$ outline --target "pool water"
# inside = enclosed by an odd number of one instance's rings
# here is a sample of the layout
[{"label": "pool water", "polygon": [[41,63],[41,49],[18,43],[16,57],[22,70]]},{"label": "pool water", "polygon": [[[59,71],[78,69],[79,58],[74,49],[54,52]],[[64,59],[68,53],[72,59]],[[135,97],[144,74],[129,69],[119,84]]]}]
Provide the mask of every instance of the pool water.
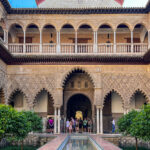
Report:
[{"label": "pool water", "polygon": [[66,145],[63,149],[64,150],[97,150],[90,141],[89,139],[69,139],[68,143]]}]

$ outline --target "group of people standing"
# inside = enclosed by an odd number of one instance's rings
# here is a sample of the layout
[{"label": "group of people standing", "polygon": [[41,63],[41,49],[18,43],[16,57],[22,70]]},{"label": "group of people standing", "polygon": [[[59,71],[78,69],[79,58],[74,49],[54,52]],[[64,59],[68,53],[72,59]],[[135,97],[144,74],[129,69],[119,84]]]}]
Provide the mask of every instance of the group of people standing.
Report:
[{"label": "group of people standing", "polygon": [[77,132],[78,133],[87,132],[91,133],[92,129],[92,123],[91,119],[86,119],[86,117],[83,121],[80,117],[80,119],[75,119],[71,117],[70,121],[69,119],[67,119],[66,124],[66,132],[69,133]]}]

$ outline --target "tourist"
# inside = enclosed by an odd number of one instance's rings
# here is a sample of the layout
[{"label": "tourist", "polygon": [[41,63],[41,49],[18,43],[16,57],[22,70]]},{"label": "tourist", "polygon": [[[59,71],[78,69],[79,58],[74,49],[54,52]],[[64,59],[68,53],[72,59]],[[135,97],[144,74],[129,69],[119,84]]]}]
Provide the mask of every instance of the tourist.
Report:
[{"label": "tourist", "polygon": [[60,123],[60,132],[64,132],[64,120],[65,119],[61,118]]},{"label": "tourist", "polygon": [[88,120],[87,122],[86,117],[83,122],[83,126],[84,132],[87,132],[87,126]]},{"label": "tourist", "polygon": [[112,133],[116,132],[115,131],[115,120],[113,118],[112,125]]},{"label": "tourist", "polygon": [[92,127],[92,122],[90,118],[88,121],[88,133],[91,133]]},{"label": "tourist", "polygon": [[50,133],[53,133],[54,125],[54,120],[51,118],[49,118],[48,123],[49,123]]},{"label": "tourist", "polygon": [[77,118],[76,123],[76,132],[79,132],[79,120]]},{"label": "tourist", "polygon": [[75,126],[76,122],[71,116],[72,126],[72,131],[75,132]]},{"label": "tourist", "polygon": [[71,135],[72,131],[72,124],[73,126],[72,120],[70,120],[69,125],[69,132]]},{"label": "tourist", "polygon": [[79,124],[79,133],[82,133],[83,122],[81,118],[80,117]]},{"label": "tourist", "polygon": [[67,118],[66,125],[66,133],[70,132],[69,131],[69,125],[70,123],[68,119]]}]

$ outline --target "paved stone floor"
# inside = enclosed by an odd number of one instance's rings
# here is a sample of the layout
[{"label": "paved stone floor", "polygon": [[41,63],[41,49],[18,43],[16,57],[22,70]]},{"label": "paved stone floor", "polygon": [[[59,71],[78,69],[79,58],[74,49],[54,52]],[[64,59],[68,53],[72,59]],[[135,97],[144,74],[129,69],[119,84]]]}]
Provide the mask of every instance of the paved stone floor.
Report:
[{"label": "paved stone floor", "polygon": [[101,138],[100,135],[90,135],[97,143],[98,144],[102,147],[100,148],[103,148],[105,150],[122,150],[113,144]]},{"label": "paved stone floor", "polygon": [[[58,148],[65,139],[67,136],[67,134],[59,134],[61,135],[57,135],[57,137],[51,141],[40,148],[37,150],[57,150]],[[103,139],[102,139],[100,135],[92,134],[89,136],[96,141],[96,143],[100,145],[103,150],[122,150],[113,144]],[[81,134],[84,135],[89,135],[85,133],[86,134]]]},{"label": "paved stone floor", "polygon": [[43,146],[37,150],[57,150],[58,148],[65,139],[67,136],[67,134],[59,134],[61,135],[57,135],[57,137]]}]

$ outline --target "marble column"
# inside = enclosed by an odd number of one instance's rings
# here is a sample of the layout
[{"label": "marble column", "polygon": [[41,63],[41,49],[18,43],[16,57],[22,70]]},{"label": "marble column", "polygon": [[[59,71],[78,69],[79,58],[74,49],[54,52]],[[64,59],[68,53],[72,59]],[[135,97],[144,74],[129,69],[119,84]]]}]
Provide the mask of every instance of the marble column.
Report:
[{"label": "marble column", "polygon": [[23,49],[23,53],[27,52],[26,51],[26,30],[24,30],[24,40]]},{"label": "marble column", "polygon": [[115,54],[117,50],[116,43],[116,31],[114,31],[114,52]]},{"label": "marble column", "polygon": [[42,29],[40,29],[40,51],[38,52],[42,53]]},{"label": "marble column", "polygon": [[58,134],[60,134],[60,108],[58,108]]},{"label": "marble column", "polygon": [[103,134],[103,111],[101,107],[100,110],[100,134]]},{"label": "marble column", "polygon": [[133,31],[131,31],[131,53],[133,53]]},{"label": "marble column", "polygon": [[54,134],[58,133],[57,132],[57,108],[55,106],[54,111]]},{"label": "marble column", "polygon": [[60,31],[57,31],[57,53],[60,53]]},{"label": "marble column", "polygon": [[99,108],[97,108],[97,134],[99,134],[99,122],[100,124],[99,119]]},{"label": "marble column", "polygon": [[78,40],[77,35],[77,31],[75,31],[75,53],[77,53],[77,52],[78,45],[77,47],[78,43],[77,40],[78,42],[77,38]]},{"label": "marble column", "polygon": [[93,45],[94,51],[92,52],[97,53],[97,42],[98,44],[97,39],[97,33],[98,35],[97,31],[95,31],[93,32],[94,36],[94,47]]}]

